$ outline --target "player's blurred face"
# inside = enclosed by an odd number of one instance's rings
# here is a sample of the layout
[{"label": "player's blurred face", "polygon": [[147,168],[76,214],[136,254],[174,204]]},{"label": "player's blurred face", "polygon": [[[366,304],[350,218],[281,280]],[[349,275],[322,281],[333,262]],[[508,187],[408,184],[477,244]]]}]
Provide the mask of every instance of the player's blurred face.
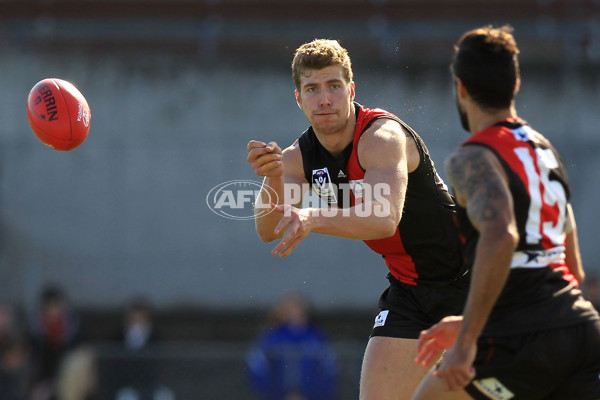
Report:
[{"label": "player's blurred face", "polygon": [[350,121],[355,93],[353,82],[345,82],[341,66],[334,65],[319,69],[310,69],[305,71],[301,79],[300,90],[295,91],[297,103],[317,134],[332,134],[343,131]]}]

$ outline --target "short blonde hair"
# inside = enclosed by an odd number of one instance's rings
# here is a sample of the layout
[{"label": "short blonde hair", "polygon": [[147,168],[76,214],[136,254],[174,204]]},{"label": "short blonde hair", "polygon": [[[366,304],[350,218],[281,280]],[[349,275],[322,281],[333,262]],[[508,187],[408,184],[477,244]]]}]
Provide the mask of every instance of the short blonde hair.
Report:
[{"label": "short blonde hair", "polygon": [[344,77],[347,83],[353,81],[353,75],[350,58],[347,51],[337,40],[325,39],[316,39],[308,43],[303,44],[296,50],[292,65],[292,73],[294,82],[296,89],[300,90],[301,78],[305,70],[310,69],[322,69],[329,66],[338,65],[342,67]]}]

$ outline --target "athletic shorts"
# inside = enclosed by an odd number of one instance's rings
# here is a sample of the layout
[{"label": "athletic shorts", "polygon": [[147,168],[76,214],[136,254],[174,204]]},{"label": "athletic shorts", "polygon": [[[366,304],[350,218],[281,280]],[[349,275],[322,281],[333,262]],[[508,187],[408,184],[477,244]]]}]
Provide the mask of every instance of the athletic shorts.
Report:
[{"label": "athletic shorts", "polygon": [[413,339],[418,339],[420,332],[431,327],[445,317],[451,315],[461,315],[469,288],[469,282],[468,275],[447,285],[438,287],[409,285],[399,282],[388,273],[390,285],[381,295],[379,303],[380,312],[377,316],[370,337],[378,336]]},{"label": "athletic shorts", "polygon": [[600,321],[588,321],[577,325],[524,334],[487,338],[481,338],[478,342],[478,351],[474,365],[476,372],[476,377],[465,389],[474,399],[481,400],[495,399],[500,400],[516,399],[539,400],[600,400]]}]

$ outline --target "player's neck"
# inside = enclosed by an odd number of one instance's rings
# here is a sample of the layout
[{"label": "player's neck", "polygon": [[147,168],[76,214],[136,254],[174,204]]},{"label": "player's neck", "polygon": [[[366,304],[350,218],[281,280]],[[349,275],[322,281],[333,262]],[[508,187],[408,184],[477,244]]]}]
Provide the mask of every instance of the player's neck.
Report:
[{"label": "player's neck", "polygon": [[475,106],[469,113],[469,124],[471,133],[474,134],[498,123],[510,119],[518,119],[518,117],[514,106],[509,107],[509,108],[493,110],[485,110]]}]

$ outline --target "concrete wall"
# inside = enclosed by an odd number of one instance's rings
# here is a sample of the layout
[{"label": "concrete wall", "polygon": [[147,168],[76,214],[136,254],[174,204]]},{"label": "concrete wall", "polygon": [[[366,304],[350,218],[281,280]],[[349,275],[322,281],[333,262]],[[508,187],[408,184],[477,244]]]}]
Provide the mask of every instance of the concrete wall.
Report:
[{"label": "concrete wall", "polygon": [[[184,55],[151,53],[119,54],[107,50],[94,53],[72,51],[42,52],[11,46],[1,54],[2,84],[0,138],[0,211],[2,227],[0,257],[0,297],[31,307],[42,284],[53,281],[63,286],[74,301],[81,306],[113,307],[136,294],[148,295],[159,307],[198,305],[218,308],[266,306],[288,289],[302,290],[321,308],[376,307],[378,296],[386,285],[384,263],[361,242],[316,235],[309,236],[287,260],[269,255],[274,243],[262,243],[256,235],[252,221],[229,220],[213,214],[204,200],[211,187],[229,180],[258,180],[246,162],[246,144],[250,139],[275,140],[286,146],[307,127],[304,117],[295,104],[288,60],[260,68],[236,65],[200,66],[195,60]],[[545,68],[523,68],[523,86],[517,103],[520,114],[555,143],[569,169],[584,261],[588,270],[599,273],[597,237],[599,182],[600,75],[597,69],[583,70],[579,67]],[[364,62],[354,62],[358,101],[366,105],[385,108],[399,115],[421,133],[441,170],[444,157],[467,136],[459,127],[446,66],[418,68],[398,66],[376,69]],[[30,88],[43,77],[58,77],[74,82],[85,95],[93,112],[89,138],[80,148],[66,153],[50,150],[37,141],[25,119],[25,102]]]}]

